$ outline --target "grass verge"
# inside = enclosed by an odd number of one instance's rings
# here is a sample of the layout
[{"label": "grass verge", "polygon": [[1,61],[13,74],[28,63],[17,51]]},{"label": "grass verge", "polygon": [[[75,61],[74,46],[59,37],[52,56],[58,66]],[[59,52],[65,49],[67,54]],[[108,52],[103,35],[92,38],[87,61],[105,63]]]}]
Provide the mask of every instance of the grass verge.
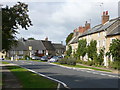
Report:
[{"label": "grass verge", "polygon": [[3,61],[2,60],[2,64],[10,64],[10,63]]},{"label": "grass verge", "polygon": [[92,67],[83,66],[81,65],[77,65],[73,66],[73,65],[62,64],[55,62],[53,63],[56,64],[65,66],[78,68],[86,68],[94,70],[101,71],[111,72],[113,71],[108,70],[100,69]]},{"label": "grass verge", "polygon": [[57,87],[57,83],[53,81],[48,79],[36,74],[29,71],[23,68],[16,66],[7,66],[8,69],[17,77],[21,84],[22,84],[23,88],[56,88]]}]

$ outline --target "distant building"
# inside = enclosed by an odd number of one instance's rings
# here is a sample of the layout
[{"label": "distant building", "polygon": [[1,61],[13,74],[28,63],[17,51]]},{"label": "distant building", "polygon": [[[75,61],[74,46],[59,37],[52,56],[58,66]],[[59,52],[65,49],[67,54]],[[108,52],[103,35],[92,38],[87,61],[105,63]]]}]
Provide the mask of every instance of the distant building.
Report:
[{"label": "distant building", "polygon": [[55,54],[60,56],[63,55],[66,49],[65,50],[66,47],[60,43],[52,43],[53,47],[54,45],[55,50]]},{"label": "distant building", "polygon": [[7,57],[13,57],[15,59],[21,59],[25,57],[26,56],[31,56],[29,57],[35,56],[39,56],[40,57],[46,55],[50,55],[55,56],[53,55],[58,55],[56,51],[60,50],[59,51],[61,56],[61,52],[63,55],[63,51],[65,51],[65,48],[62,48],[62,44],[61,47],[57,46],[56,48],[56,44],[52,44],[51,41],[48,41],[48,38],[44,40],[23,40],[25,39],[18,40],[18,42],[17,46],[13,46],[9,51],[8,50]]}]

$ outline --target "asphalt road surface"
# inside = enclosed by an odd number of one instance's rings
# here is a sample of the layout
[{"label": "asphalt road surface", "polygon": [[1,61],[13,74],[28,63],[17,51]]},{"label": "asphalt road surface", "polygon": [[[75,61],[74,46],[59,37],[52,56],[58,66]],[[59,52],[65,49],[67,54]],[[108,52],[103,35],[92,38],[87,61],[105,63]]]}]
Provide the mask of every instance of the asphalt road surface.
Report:
[{"label": "asphalt road surface", "polygon": [[[23,67],[30,69],[34,71],[45,75],[50,77],[61,81],[65,83],[70,88],[118,88],[119,84],[118,76],[119,75],[110,73],[98,71],[94,71],[83,69],[75,70],[63,67],[62,67],[55,65],[50,64],[46,62],[42,62],[30,61],[26,61],[20,60],[22,61],[14,61],[11,63],[17,64]],[[12,61],[7,61],[10,62]]]}]

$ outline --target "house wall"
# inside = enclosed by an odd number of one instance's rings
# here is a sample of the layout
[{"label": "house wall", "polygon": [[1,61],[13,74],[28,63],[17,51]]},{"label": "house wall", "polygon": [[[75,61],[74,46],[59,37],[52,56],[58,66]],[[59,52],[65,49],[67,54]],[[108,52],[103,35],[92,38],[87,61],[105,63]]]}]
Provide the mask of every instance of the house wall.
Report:
[{"label": "house wall", "polygon": [[4,52],[0,52],[0,58],[5,58],[6,54],[6,52],[2,53]]}]

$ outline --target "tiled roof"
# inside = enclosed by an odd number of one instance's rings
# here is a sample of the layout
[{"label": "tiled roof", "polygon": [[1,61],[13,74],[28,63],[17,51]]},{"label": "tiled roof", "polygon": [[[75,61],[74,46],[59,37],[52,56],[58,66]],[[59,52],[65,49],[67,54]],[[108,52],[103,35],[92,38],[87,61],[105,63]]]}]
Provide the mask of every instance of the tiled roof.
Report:
[{"label": "tiled roof", "polygon": [[[70,40],[68,44],[77,43],[79,39],[79,37],[81,37],[89,35],[95,33],[100,32],[107,29],[108,28],[113,24],[120,19],[120,17],[114,19],[112,19],[105,23],[106,24],[101,24],[97,25],[94,27],[90,29],[89,29],[83,33],[79,35],[74,37]],[[117,28],[107,35],[112,35],[119,34],[120,32],[119,26],[118,28]],[[109,32],[108,30],[107,32]]]},{"label": "tiled roof", "polygon": [[117,27],[107,34],[107,36],[120,35],[120,26]]}]

